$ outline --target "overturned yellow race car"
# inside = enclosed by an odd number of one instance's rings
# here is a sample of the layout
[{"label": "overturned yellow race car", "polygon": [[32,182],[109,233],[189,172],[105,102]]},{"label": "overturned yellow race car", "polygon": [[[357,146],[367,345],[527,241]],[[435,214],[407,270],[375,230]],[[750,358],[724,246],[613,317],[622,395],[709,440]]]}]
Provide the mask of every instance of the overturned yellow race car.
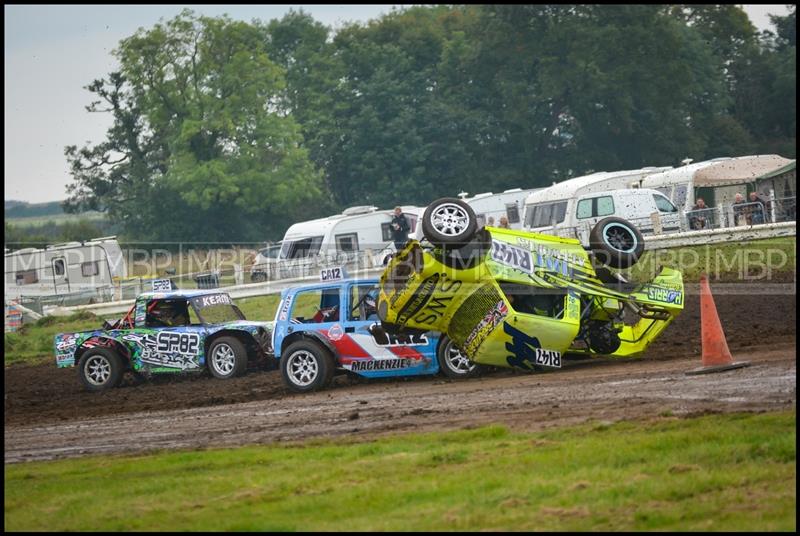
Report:
[{"label": "overturned yellow race car", "polygon": [[422,219],[423,241],[411,240],[390,262],[381,276],[378,313],[385,329],[397,331],[432,330],[444,332],[476,364],[529,369],[561,366],[563,354],[595,354],[622,357],[640,355],[683,309],[684,290],[681,272],[664,267],[649,283],[632,284],[605,267],[626,268],[636,262],[644,249],[642,234],[630,223],[614,216],[600,220],[591,231],[589,247],[584,248],[578,240],[492,227],[478,228],[476,216],[470,206],[460,199],[442,198],[427,207]]}]

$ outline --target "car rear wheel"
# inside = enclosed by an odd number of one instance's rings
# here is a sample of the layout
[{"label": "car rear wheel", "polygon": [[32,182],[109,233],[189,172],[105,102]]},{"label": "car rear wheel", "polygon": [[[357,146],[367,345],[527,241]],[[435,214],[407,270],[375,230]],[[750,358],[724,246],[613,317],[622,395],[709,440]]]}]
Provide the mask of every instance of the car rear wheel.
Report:
[{"label": "car rear wheel", "polygon": [[212,342],[208,349],[208,367],[211,373],[215,378],[222,379],[228,379],[242,374],[247,369],[247,353],[244,344],[239,340],[234,337],[220,337]]},{"label": "car rear wheel", "polygon": [[296,392],[308,392],[325,388],[331,381],[335,371],[335,366],[333,358],[328,350],[314,341],[301,340],[290,344],[282,354],[280,360],[281,371],[284,381],[288,388]]},{"label": "car rear wheel", "polygon": [[477,218],[472,208],[462,200],[454,198],[440,198],[430,204],[423,214],[422,227],[424,237],[435,246],[457,246],[464,245],[472,239],[477,229]]},{"label": "car rear wheel", "polygon": [[118,385],[121,381],[124,370],[122,359],[114,350],[106,348],[94,348],[85,352],[80,359],[78,365],[78,370],[80,379],[86,389],[90,391],[101,391]]},{"label": "car rear wheel", "polygon": [[616,217],[608,217],[599,221],[590,232],[590,247],[596,259],[608,266],[622,269],[627,268],[635,264],[643,253],[645,245],[641,232],[631,223],[624,219]]},{"label": "car rear wheel", "polygon": [[454,343],[449,337],[444,336],[441,341],[438,349],[437,356],[440,368],[447,377],[456,379],[472,377],[476,375],[480,372],[480,366],[469,359]]}]

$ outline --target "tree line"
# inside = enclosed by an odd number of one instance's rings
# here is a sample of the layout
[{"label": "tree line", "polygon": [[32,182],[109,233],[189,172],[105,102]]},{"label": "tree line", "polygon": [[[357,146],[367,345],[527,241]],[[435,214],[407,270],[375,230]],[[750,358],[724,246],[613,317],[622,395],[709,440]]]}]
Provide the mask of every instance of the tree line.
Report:
[{"label": "tree line", "polygon": [[440,196],[542,186],[590,172],[679,164],[680,160],[767,153],[796,157],[796,12],[772,18],[774,31],[757,32],[742,9],[732,5],[453,5],[399,9],[366,24],[352,23],[335,32],[302,11],[291,11],[280,20],[246,22],[200,16],[189,10],[122,40],[115,52],[120,68],[86,86],[93,96],[88,112],[112,114],[113,122],[101,144],[64,148],[73,178],[65,210],[104,210],[130,240],[255,242],[280,238],[290,223],[331,214],[353,205],[425,204]]}]

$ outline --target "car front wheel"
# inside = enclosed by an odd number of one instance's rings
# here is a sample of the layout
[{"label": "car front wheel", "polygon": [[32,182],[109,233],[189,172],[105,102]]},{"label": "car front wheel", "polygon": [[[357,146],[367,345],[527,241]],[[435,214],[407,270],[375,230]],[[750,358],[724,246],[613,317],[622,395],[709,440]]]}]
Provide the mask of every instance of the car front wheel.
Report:
[{"label": "car front wheel", "polygon": [[245,347],[241,341],[233,337],[220,337],[212,342],[208,349],[208,366],[209,370],[214,377],[220,379],[227,379],[240,375],[246,370],[247,364],[247,355]]},{"label": "car front wheel", "polygon": [[449,337],[444,336],[439,346],[437,355],[440,368],[447,377],[456,379],[472,377],[476,375],[480,372],[480,366],[469,359],[454,343]]},{"label": "car front wheel", "polygon": [[282,376],[287,387],[296,392],[308,392],[325,388],[331,382],[335,369],[333,358],[328,350],[314,341],[301,340],[290,344],[282,354],[280,358],[280,364]]}]

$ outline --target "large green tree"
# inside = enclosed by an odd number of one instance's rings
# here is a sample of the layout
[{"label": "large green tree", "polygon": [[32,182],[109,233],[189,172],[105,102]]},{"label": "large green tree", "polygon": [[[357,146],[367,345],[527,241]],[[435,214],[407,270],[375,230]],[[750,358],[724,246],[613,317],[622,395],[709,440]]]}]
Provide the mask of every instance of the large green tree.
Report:
[{"label": "large green tree", "polygon": [[323,196],[321,176],[309,160],[298,123],[286,113],[282,99],[285,85],[282,68],[269,59],[260,29],[247,23],[221,18],[198,17],[188,11],[123,40],[115,52],[120,62],[119,71],[87,87],[100,98],[90,109],[112,113],[115,120],[104,142],[92,147],[65,149],[74,176],[69,207],[88,206],[109,211],[110,216],[138,238],[169,240],[215,241],[263,240],[280,236],[289,221],[315,213]]}]

